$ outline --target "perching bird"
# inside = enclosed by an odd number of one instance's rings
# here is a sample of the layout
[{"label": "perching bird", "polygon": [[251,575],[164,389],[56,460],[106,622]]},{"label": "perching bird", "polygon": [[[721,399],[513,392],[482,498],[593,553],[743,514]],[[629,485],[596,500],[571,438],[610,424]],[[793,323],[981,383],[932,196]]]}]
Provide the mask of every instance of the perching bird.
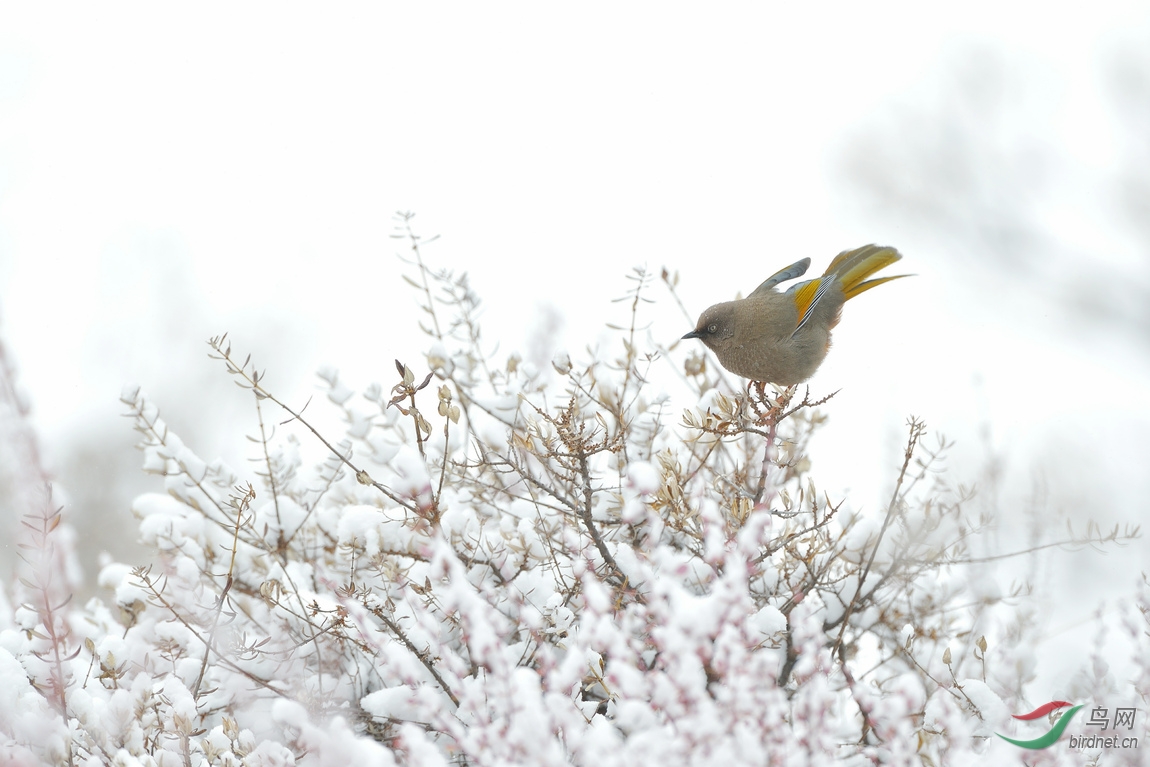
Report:
[{"label": "perching bird", "polygon": [[695,329],[682,337],[699,339],[715,353],[723,367],[733,373],[753,380],[788,386],[803,382],[812,376],[825,358],[829,349],[831,329],[839,322],[844,301],[880,284],[906,275],[900,275],[867,280],[871,275],[902,258],[894,248],[869,245],[838,254],[821,277],[795,284],[784,293],[778,292],[774,286],[805,274],[811,259],[804,258],[770,277],[744,299],[717,304],[702,312]]}]

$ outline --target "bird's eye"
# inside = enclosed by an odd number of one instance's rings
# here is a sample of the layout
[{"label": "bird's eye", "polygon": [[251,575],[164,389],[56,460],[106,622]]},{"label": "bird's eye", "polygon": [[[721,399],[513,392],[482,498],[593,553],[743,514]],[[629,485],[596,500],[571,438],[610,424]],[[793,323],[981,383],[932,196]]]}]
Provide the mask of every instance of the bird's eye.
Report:
[{"label": "bird's eye", "polygon": [[718,328],[717,324],[713,323],[707,327],[707,332],[710,334],[714,334],[717,332]]}]

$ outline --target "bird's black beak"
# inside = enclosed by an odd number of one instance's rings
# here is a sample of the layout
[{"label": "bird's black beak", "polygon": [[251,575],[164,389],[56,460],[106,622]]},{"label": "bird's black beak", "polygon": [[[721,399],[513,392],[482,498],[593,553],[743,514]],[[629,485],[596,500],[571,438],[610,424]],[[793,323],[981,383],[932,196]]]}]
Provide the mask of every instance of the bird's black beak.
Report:
[{"label": "bird's black beak", "polygon": [[683,336],[682,335],[682,339],[691,339],[693,338],[695,339],[702,338],[697,330],[693,330]]}]

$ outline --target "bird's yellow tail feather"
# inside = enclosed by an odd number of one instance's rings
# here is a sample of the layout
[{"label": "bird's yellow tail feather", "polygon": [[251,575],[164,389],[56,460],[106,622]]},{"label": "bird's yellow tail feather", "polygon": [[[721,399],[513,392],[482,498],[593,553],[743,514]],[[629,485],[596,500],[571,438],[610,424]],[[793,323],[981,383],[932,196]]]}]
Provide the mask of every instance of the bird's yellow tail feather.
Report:
[{"label": "bird's yellow tail feather", "polygon": [[880,284],[909,275],[899,275],[868,280],[866,278],[901,259],[901,256],[894,247],[868,245],[857,249],[841,253],[831,262],[823,276],[836,275],[847,300]]}]

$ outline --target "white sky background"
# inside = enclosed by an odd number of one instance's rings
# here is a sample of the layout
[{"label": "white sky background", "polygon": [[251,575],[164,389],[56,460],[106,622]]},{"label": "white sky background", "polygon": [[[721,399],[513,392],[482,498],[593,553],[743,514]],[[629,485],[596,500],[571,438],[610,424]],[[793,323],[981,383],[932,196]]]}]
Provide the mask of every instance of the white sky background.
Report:
[{"label": "white sky background", "polygon": [[[1098,78],[1107,50],[1126,39],[1150,40],[1150,14],[1138,4],[1093,4],[1088,15],[1053,14],[1045,4],[971,4],[941,12],[924,4],[715,5],[351,4],[312,13],[279,4],[203,5],[179,9],[142,4],[0,7],[0,324],[57,476],[77,441],[123,443],[131,437],[117,400],[122,383],[139,382],[201,457],[224,455],[241,469],[251,411],[202,342],[225,330],[268,371],[268,384],[300,403],[314,392],[314,369],[332,363],[353,387],[394,383],[393,358],[422,363],[416,296],[402,281],[390,216],[398,209],[415,211],[417,232],[442,237],[424,251],[431,264],[468,272],[485,305],[484,336],[505,354],[567,347],[576,357],[625,314],[620,303],[633,264],[679,271],[681,296],[693,312],[750,290],[778,268],[808,255],[819,272],[837,251],[874,241],[899,246],[916,278],[887,285],[851,303],[812,390],[821,394],[841,388],[813,457],[822,488],[874,509],[889,492],[909,413],[957,440],[951,479],[973,482],[994,462],[1004,473],[1000,507],[1008,513],[1044,486],[1052,526],[1064,518],[1140,523],[1146,516],[1150,368],[1146,344],[1121,327],[1081,327],[1061,304],[1018,275],[946,247],[904,220],[867,215],[841,170],[843,152],[861,131],[881,130],[891,116],[938,107],[948,67],[981,49],[1006,59],[1036,96],[1017,114],[1062,162],[1063,182],[1044,210],[1054,237],[1105,274],[1145,276],[1145,259],[1085,180],[1114,171],[1123,161]],[[1096,602],[1124,594],[1147,555],[1144,540],[1125,550],[1053,559],[1044,577],[1096,571],[1100,579],[1067,620],[1087,619]],[[650,333],[668,345],[690,328],[656,282]],[[1078,661],[1094,640],[1087,627],[1067,645]],[[562,320],[554,339],[537,337],[551,314]],[[664,363],[651,374],[673,386],[674,371]]]}]

